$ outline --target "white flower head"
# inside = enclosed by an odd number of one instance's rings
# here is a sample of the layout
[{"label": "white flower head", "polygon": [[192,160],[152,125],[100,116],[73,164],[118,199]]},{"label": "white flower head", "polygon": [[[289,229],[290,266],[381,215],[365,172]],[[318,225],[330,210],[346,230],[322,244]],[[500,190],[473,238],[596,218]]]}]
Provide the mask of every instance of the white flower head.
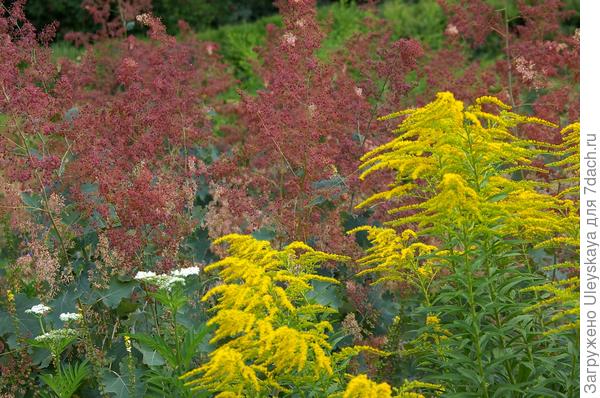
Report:
[{"label": "white flower head", "polygon": [[76,337],[78,333],[77,330],[73,329],[63,328],[65,329],[58,329],[52,330],[39,336],[35,337],[35,340],[42,343],[50,343],[56,341],[63,340],[61,339]]},{"label": "white flower head", "polygon": [[80,320],[82,317],[82,315],[78,313],[61,313],[59,316],[60,320],[64,322],[71,321]]},{"label": "white flower head", "polygon": [[190,267],[178,269],[171,271],[171,275],[179,277],[186,277],[192,275],[198,275],[201,269],[197,266],[193,266],[191,267]]},{"label": "white flower head", "polygon": [[164,289],[170,291],[173,285],[178,284],[185,285],[185,279],[181,277],[163,274],[164,275],[159,275],[151,280],[150,282],[156,285],[160,289]]},{"label": "white flower head", "polygon": [[51,311],[51,307],[47,306],[43,304],[38,304],[25,311],[25,313],[28,313],[36,315],[44,315]]},{"label": "white flower head", "polygon": [[156,273],[155,273],[151,271],[147,272],[143,271],[138,271],[134,278],[134,279],[139,280],[144,280],[156,277],[157,276]]},{"label": "white flower head", "polygon": [[146,283],[157,286],[160,289],[164,289],[170,291],[173,285],[180,284],[185,285],[185,279],[180,276],[174,275],[162,274],[158,275],[154,274],[155,275],[143,277],[143,279]]}]

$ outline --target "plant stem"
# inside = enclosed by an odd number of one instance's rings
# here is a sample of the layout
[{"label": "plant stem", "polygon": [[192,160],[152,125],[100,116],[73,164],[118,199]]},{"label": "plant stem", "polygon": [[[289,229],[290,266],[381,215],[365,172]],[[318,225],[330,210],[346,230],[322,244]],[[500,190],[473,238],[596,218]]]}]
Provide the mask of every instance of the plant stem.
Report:
[{"label": "plant stem", "polygon": [[473,272],[468,253],[468,248],[472,245],[465,232],[463,241],[464,253],[463,257],[464,261],[465,271],[467,275],[468,301],[471,318],[476,357],[479,375],[482,378],[483,398],[489,398],[488,386],[486,381],[482,358],[481,341],[480,331],[477,319],[477,313],[473,285]]},{"label": "plant stem", "polygon": [[177,308],[172,306],[171,310],[172,316],[172,320],[174,331],[175,346],[177,363],[176,365],[176,369],[178,369],[181,365],[182,360],[181,359],[181,353],[180,342],[178,333],[177,316]]},{"label": "plant stem", "polygon": [[505,31],[504,35],[505,43],[505,50],[508,64],[507,68],[508,86],[508,92],[510,101],[513,108],[516,107],[514,99],[513,90],[512,61],[510,51],[509,33],[508,16],[508,2],[505,0],[504,3],[504,19]]}]

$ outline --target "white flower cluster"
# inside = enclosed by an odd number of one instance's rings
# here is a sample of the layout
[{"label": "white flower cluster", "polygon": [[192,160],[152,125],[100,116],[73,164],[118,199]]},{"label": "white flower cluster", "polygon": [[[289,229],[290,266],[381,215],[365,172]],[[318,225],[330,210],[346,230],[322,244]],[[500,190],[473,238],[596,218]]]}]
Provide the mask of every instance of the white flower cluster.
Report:
[{"label": "white flower cluster", "polygon": [[78,313],[61,313],[59,316],[60,320],[64,322],[71,321],[80,320],[82,317],[82,315]]},{"label": "white flower cluster", "polygon": [[155,285],[160,289],[170,290],[172,286],[179,283],[181,284],[185,284],[185,277],[193,275],[198,275],[200,271],[199,267],[195,266],[174,270],[169,274],[157,274],[153,272],[138,271],[134,278],[134,279]]},{"label": "white flower cluster", "polygon": [[53,343],[51,342],[62,340],[62,339],[76,337],[78,333],[77,334],[77,330],[73,329],[63,328],[65,329],[58,329],[52,330],[39,336],[35,337],[35,341],[42,343]]},{"label": "white flower cluster", "polygon": [[29,309],[25,310],[25,314],[26,313],[37,315],[44,315],[51,311],[51,307],[47,306],[43,304],[37,304],[39,305],[35,305]]},{"label": "white flower cluster", "polygon": [[191,267],[190,267],[178,269],[171,271],[171,275],[175,276],[184,277],[185,277],[193,275],[198,275],[200,271],[199,267],[197,266],[193,266]]},{"label": "white flower cluster", "polygon": [[152,272],[138,271],[134,278],[137,280],[144,280],[156,277],[156,273]]},{"label": "white flower cluster", "polygon": [[165,274],[161,274],[154,277],[150,280],[150,283],[154,284],[160,289],[171,290],[172,286],[179,283],[183,285],[185,283],[185,279],[180,277]]}]

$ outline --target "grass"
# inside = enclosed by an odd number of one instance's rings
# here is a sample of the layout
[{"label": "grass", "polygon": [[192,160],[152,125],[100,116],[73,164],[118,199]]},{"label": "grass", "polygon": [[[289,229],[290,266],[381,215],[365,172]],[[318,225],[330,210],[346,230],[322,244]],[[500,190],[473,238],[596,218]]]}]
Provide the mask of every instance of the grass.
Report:
[{"label": "grass", "polygon": [[62,58],[66,58],[72,60],[77,60],[78,57],[83,54],[84,50],[81,48],[76,47],[69,42],[61,41],[52,44],[51,49],[52,47],[53,57],[55,61]]}]

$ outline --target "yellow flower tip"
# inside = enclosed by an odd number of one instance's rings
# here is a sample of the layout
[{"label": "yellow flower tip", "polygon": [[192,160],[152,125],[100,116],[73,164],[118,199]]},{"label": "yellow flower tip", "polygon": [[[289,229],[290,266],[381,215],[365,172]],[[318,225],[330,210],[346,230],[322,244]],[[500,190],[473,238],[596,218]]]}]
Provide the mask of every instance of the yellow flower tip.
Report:
[{"label": "yellow flower tip", "polygon": [[388,356],[393,354],[390,352],[384,351],[370,346],[362,345],[358,345],[353,347],[355,349],[359,351],[360,352],[367,352],[381,356]]},{"label": "yellow flower tip", "polygon": [[131,339],[129,335],[124,335],[124,341],[125,347],[127,352],[130,353],[132,352],[132,346]]},{"label": "yellow flower tip", "polygon": [[440,324],[440,320],[438,316],[429,314],[426,319],[426,325],[436,325]]},{"label": "yellow flower tip", "polygon": [[391,119],[398,117],[402,115],[402,112],[395,112],[390,114],[378,117],[377,120],[379,121],[383,121]]},{"label": "yellow flower tip", "polygon": [[416,238],[417,237],[417,233],[411,229],[407,229],[402,232],[401,236],[404,241],[406,241],[412,238]]},{"label": "yellow flower tip", "polygon": [[479,105],[484,104],[492,104],[497,106],[502,109],[507,110],[513,109],[512,108],[512,107],[506,104],[497,98],[492,96],[482,96],[475,100],[475,103]]},{"label": "yellow flower tip", "polygon": [[198,368],[191,370],[178,377],[181,380],[191,377],[198,374],[202,372],[201,368]]},{"label": "yellow flower tip", "polygon": [[563,136],[564,135],[571,132],[579,132],[580,130],[580,124],[579,122],[575,122],[571,124],[570,124],[563,128],[560,132]]},{"label": "yellow flower tip", "polygon": [[438,92],[435,97],[439,100],[452,101],[456,101],[454,96],[452,92],[446,91],[442,92]]},{"label": "yellow flower tip", "polygon": [[523,120],[527,123],[530,123],[543,125],[549,127],[556,128],[559,126],[558,125],[549,121],[535,117],[527,117]]},{"label": "yellow flower tip", "polygon": [[363,225],[363,226],[356,227],[346,232],[349,235],[351,235],[361,231],[370,231],[372,227],[367,225]]}]

